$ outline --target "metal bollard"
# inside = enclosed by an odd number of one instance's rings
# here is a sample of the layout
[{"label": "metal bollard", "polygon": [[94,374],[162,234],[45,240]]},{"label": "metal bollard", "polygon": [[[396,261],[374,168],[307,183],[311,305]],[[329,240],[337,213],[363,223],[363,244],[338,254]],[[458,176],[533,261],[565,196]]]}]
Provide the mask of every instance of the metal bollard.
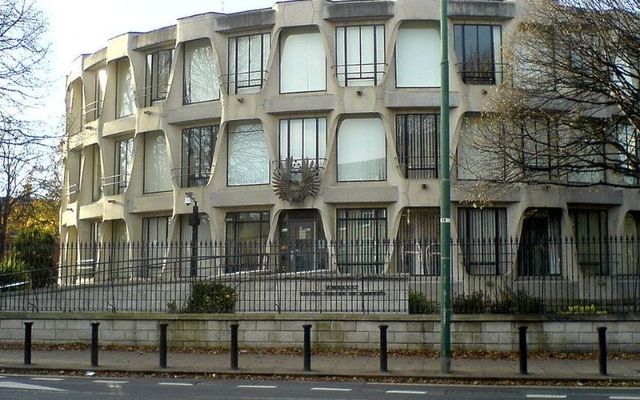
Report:
[{"label": "metal bollard", "polygon": [[380,333],[380,372],[388,372],[387,345],[387,333],[388,325],[379,325]]},{"label": "metal bollard", "polygon": [[239,324],[237,323],[230,324],[231,331],[230,354],[230,364],[232,370],[238,370],[238,332]]},{"label": "metal bollard", "polygon": [[94,322],[90,324],[92,329],[91,336],[91,367],[98,367],[98,328],[100,324],[99,322]]},{"label": "metal bollard", "polygon": [[28,321],[23,323],[25,327],[24,350],[24,365],[31,365],[32,342],[32,331],[33,321]]},{"label": "metal bollard", "polygon": [[308,324],[303,325],[304,333],[304,348],[303,352],[304,362],[304,371],[311,371],[311,331],[312,325]]},{"label": "metal bollard", "polygon": [[526,337],[527,326],[521,326],[517,329],[519,329],[519,356],[520,374],[524,375],[528,375],[527,344],[527,335]]},{"label": "metal bollard", "polygon": [[597,327],[598,334],[599,346],[599,369],[600,375],[607,375],[607,350],[606,337],[606,333],[607,327]]},{"label": "metal bollard", "polygon": [[168,323],[159,323],[160,331],[159,353],[160,352],[159,358],[159,362],[160,368],[167,368],[167,333]]}]

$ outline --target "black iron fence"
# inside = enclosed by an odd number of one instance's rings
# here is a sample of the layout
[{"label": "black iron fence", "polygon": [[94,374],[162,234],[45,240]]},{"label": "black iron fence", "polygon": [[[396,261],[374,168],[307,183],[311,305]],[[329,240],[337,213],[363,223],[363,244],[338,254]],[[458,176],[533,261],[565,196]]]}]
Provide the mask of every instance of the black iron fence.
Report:
[{"label": "black iron fence", "polygon": [[[193,287],[205,284],[226,288],[227,311],[246,312],[297,312],[436,313],[439,307],[440,243],[428,240],[395,241],[397,240],[340,242],[322,241],[300,241],[288,243],[230,242],[201,242],[194,252],[190,243],[104,243],[68,244],[61,247],[54,267],[41,268],[17,257],[8,249],[4,260],[0,262],[0,311],[188,311],[193,303]],[[635,238],[577,239],[568,238],[555,241],[484,240],[451,242],[453,313],[603,313],[640,311],[640,242]]]}]

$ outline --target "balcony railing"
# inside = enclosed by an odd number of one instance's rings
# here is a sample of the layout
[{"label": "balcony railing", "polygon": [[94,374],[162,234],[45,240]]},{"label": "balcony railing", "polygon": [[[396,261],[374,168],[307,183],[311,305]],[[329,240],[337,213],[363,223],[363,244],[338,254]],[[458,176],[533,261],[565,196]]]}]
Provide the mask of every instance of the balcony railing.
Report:
[{"label": "balcony railing", "polygon": [[134,94],[136,103],[139,107],[149,107],[153,105],[157,102],[165,100],[169,92],[169,83],[165,84],[160,84],[149,86],[144,87],[140,89],[135,90]]},{"label": "balcony railing", "polygon": [[497,85],[504,82],[506,64],[500,63],[458,63],[456,66],[461,77],[464,83],[468,84],[491,85]]},{"label": "balcony railing", "polygon": [[212,172],[204,170],[197,171],[199,168],[189,167],[181,167],[177,168],[172,168],[171,173],[175,183],[179,186],[183,188],[190,187],[195,187],[204,186],[208,183],[212,176]]},{"label": "balcony railing", "polygon": [[101,181],[102,191],[107,195],[115,195],[124,193],[129,184],[130,174],[120,174],[109,176],[103,177]]},{"label": "balcony railing", "polygon": [[385,75],[388,63],[380,62],[378,63],[367,63],[345,64],[337,64],[334,66],[335,70],[335,74],[340,84],[344,86],[374,86],[379,84]]}]

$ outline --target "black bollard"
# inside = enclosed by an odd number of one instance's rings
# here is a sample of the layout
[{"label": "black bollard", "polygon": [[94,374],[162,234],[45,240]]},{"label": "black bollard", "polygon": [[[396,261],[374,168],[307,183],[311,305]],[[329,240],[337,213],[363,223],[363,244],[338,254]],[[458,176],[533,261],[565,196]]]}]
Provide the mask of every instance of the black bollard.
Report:
[{"label": "black bollard", "polygon": [[237,323],[230,324],[231,331],[230,354],[230,362],[232,370],[238,370],[238,332],[239,324]]},{"label": "black bollard", "polygon": [[98,328],[100,324],[99,322],[94,322],[90,324],[92,329],[91,336],[91,367],[98,367]]},{"label": "black bollard", "polygon": [[607,350],[606,337],[606,333],[607,327],[597,327],[598,334],[599,346],[599,369],[600,375],[607,375]]},{"label": "black bollard", "polygon": [[304,333],[304,351],[303,355],[304,359],[304,371],[311,371],[311,329],[312,325],[308,324],[303,325]]},{"label": "black bollard", "polygon": [[528,375],[527,344],[527,337],[526,335],[527,327],[522,325],[519,329],[519,354],[520,374],[524,375]]},{"label": "black bollard", "polygon": [[160,368],[167,368],[167,331],[168,323],[159,323],[160,331],[160,336],[159,349],[160,353],[159,358],[159,362]]},{"label": "black bollard", "polygon": [[31,365],[32,342],[32,331],[33,321],[28,321],[24,323],[25,328],[24,351],[24,365]]},{"label": "black bollard", "polygon": [[380,372],[388,372],[387,353],[387,333],[388,325],[379,325],[380,333]]}]

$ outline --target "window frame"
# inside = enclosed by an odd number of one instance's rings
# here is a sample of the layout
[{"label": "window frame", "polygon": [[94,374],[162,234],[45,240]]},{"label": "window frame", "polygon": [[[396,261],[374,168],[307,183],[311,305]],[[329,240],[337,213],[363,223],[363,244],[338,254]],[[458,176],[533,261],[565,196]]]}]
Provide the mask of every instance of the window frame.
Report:
[{"label": "window frame", "polygon": [[[465,23],[454,24],[454,51],[457,61],[456,66],[464,84],[479,85],[499,85],[503,80],[503,74],[502,65],[503,61],[502,48],[502,25],[490,24]],[[480,27],[489,27],[491,48],[491,64],[489,70],[482,70],[480,60]],[[475,63],[466,61],[466,31],[465,27],[475,27],[476,33],[476,44],[477,48],[475,53],[477,71],[468,71],[466,65]],[[499,45],[500,53],[498,58],[496,54],[496,45],[495,31],[496,27],[499,31]],[[469,74],[477,76],[470,79]],[[462,26],[460,36],[458,30]]]},{"label": "window frame", "polygon": [[[268,244],[269,235],[271,228],[271,216],[269,211],[241,211],[239,212],[227,212],[225,216],[225,251],[226,255],[224,273],[230,273],[259,270],[262,265],[265,249]],[[258,243],[254,241],[244,242],[238,240],[238,235],[241,230],[237,228],[250,224],[258,224]],[[244,221],[239,219],[244,216],[249,216],[253,214],[257,214],[257,220]],[[256,253],[244,254],[243,250],[257,250]],[[233,238],[230,238],[230,229],[233,233]],[[246,258],[250,261],[247,263],[243,262]],[[241,262],[237,262],[240,258]],[[252,258],[257,257],[257,259]]]},{"label": "window frame", "polygon": [[[564,266],[563,253],[562,230],[562,209],[558,208],[532,208],[527,210],[522,222],[522,230],[518,243],[517,264],[516,262],[517,276],[522,277],[556,277],[562,275]],[[545,233],[545,237],[541,240],[535,237],[536,232],[535,229],[543,226],[541,222],[535,222],[535,220],[544,220]],[[546,257],[537,257],[536,250],[545,252]],[[552,261],[553,253],[555,253],[556,265]]]},{"label": "window frame", "polygon": [[[579,269],[584,273],[590,276],[608,276],[612,273],[609,264],[612,258],[611,250],[609,247],[609,210],[602,208],[582,208],[569,208],[569,218],[571,222],[575,244],[575,248]],[[598,225],[598,236],[591,235],[591,218],[597,213]],[[578,232],[583,222],[580,217],[587,217],[587,235],[580,237]],[[599,248],[597,254],[598,262],[592,261],[594,246]],[[590,258],[586,261],[584,257]],[[602,232],[603,227],[605,232]]]},{"label": "window frame", "polygon": [[[144,102],[145,107],[154,106],[157,102],[164,101],[168,97],[171,80],[171,74],[173,66],[174,50],[173,48],[163,48],[146,54],[145,73]],[[162,57],[168,55],[169,65],[169,69],[167,72],[166,83],[161,83],[159,74],[160,68],[159,68]],[[167,85],[163,92],[160,88],[160,85]]]},{"label": "window frame", "polygon": [[96,202],[100,200],[104,195],[102,185],[102,160],[100,148],[98,144],[93,144],[95,145],[91,145],[91,175],[92,183],[91,198],[92,202]]},{"label": "window frame", "polygon": [[[147,159],[147,145],[148,135],[155,134],[161,134],[164,138],[165,142],[165,151],[168,157],[169,153],[169,148],[167,144],[166,134],[162,131],[152,131],[143,133],[143,178],[143,194],[166,193],[171,192],[173,189],[171,183],[169,188],[165,190],[149,191],[146,190],[146,183],[147,175],[146,171]],[[169,164],[169,160],[167,158],[167,164]],[[170,179],[170,173],[169,176]]]},{"label": "window frame", "polygon": [[[134,153],[134,137],[130,137],[124,138],[115,141],[114,164],[114,182],[112,183],[115,187],[114,194],[121,194],[125,192],[128,187],[130,181],[130,177],[133,165]],[[126,143],[126,147],[130,147],[130,151],[126,153],[132,156],[125,161],[125,169],[124,173],[121,169],[122,154],[120,144]],[[124,186],[122,183],[122,178],[124,175]]]},{"label": "window frame", "polygon": [[[247,94],[260,92],[265,85],[268,74],[266,67],[268,63],[271,53],[271,32],[260,32],[249,34],[229,37],[227,43],[228,51],[227,68],[228,72],[227,77],[227,93],[230,95]],[[251,71],[251,37],[260,36],[260,71]],[[238,68],[239,40],[247,37],[248,48],[247,46],[247,72],[239,72]],[[239,86],[237,82],[241,81],[238,78],[239,74],[247,74],[247,85]],[[250,83],[256,79],[252,79],[252,73],[260,73],[259,85],[252,84]],[[266,44],[269,48],[264,48]],[[232,46],[232,40],[235,45]]]},{"label": "window frame", "polygon": [[[458,243],[460,248],[464,270],[468,275],[487,276],[503,276],[507,271],[509,260],[509,252],[507,234],[507,207],[488,207],[484,208],[458,207],[457,217],[458,233]],[[485,218],[493,219],[493,226],[495,230],[493,237],[488,237],[484,234],[477,236],[475,231],[485,231],[485,229],[478,229],[477,224],[482,228],[486,225]],[[492,246],[494,251],[486,253],[484,248],[487,245]],[[478,211],[482,213],[474,219],[471,211]],[[472,250],[479,247],[481,253]],[[475,261],[479,254],[482,260]],[[488,254],[489,261],[484,260]],[[493,214],[484,216],[490,212]],[[483,272],[486,268],[487,272]]]},{"label": "window frame", "polygon": [[[404,171],[404,177],[407,179],[438,179],[440,175],[440,150],[439,146],[440,124],[440,113],[400,113],[396,115],[396,151],[400,165]],[[420,131],[422,131],[423,126],[427,124],[435,126],[433,132],[427,132],[434,137],[422,137],[421,132],[417,135],[415,133],[412,141],[408,140],[409,132],[409,118],[414,118],[419,117]],[[418,158],[421,165],[417,167],[412,167],[408,160],[410,158],[416,158],[410,154],[414,150],[425,150],[424,142],[432,144],[431,154],[423,155]],[[419,176],[411,177],[410,171],[424,172],[424,176]],[[425,158],[435,160],[435,164],[429,165],[421,160]],[[400,127],[404,127],[404,136],[401,138]],[[419,145],[409,146],[409,144],[415,144],[419,141]]]},{"label": "window frame", "polygon": [[[136,109],[135,98],[135,85],[133,81],[134,77],[132,71],[132,67],[130,59],[126,56],[115,61],[116,65],[116,74],[115,85],[116,89],[115,104],[115,119],[125,118],[130,116],[134,114]],[[127,70],[129,75],[131,79],[131,84],[128,89],[132,93],[124,93],[124,92],[120,95],[121,88],[119,83],[121,78],[120,64],[127,63]],[[122,109],[123,105],[122,99],[127,95],[131,95],[131,112],[127,114],[122,114]]]},{"label": "window frame", "polygon": [[324,37],[317,27],[303,27],[301,28],[295,28],[281,32],[278,39],[279,81],[279,94],[290,94],[311,93],[326,92],[328,84],[328,71],[327,66],[328,58],[325,49],[323,45],[324,59],[324,88],[322,89],[291,91],[282,91],[282,66],[284,47],[286,41],[284,37],[287,37],[298,34],[304,34],[317,33],[320,37],[322,43]]},{"label": "window frame", "polygon": [[[219,125],[205,125],[181,129],[181,149],[180,183],[180,187],[197,187],[206,186],[212,177],[214,155],[218,132],[219,132]],[[198,161],[196,164],[200,167],[198,172],[192,177],[190,164],[193,152],[192,145],[194,135],[198,139],[200,151],[198,153]],[[210,156],[206,163],[202,163],[203,156],[202,143],[207,134],[210,138]],[[203,179],[202,169],[206,165],[208,169],[206,181],[200,183],[192,184],[192,182]],[[185,166],[185,137],[188,137],[187,163]],[[185,168],[187,172],[185,175]]]},{"label": "window frame", "polygon": [[[342,119],[337,127],[336,136],[336,181],[340,183],[349,182],[383,182],[388,180],[388,151],[387,132],[381,117],[378,115],[375,116],[353,117],[348,116]],[[345,180],[340,180],[340,166],[339,162],[340,146],[340,135],[342,124],[348,120],[361,120],[363,119],[376,119],[380,121],[384,130],[383,132],[384,144],[384,163],[383,167],[384,175],[383,179],[367,179]]]},{"label": "window frame", "polygon": [[[271,159],[269,153],[269,147],[262,122],[258,120],[250,120],[254,122],[246,123],[249,121],[233,121],[226,126],[226,145],[227,149],[226,172],[226,186],[231,187],[262,186],[271,184]],[[231,153],[230,151],[231,147],[231,138],[232,132],[230,131],[233,126],[244,126],[259,126],[265,148],[267,159],[267,169],[268,167],[267,181],[260,183],[253,183],[231,184],[229,182],[230,171],[229,164]],[[248,131],[240,131],[240,133],[246,132]],[[233,134],[237,134],[236,130]]]},{"label": "window frame", "polygon": [[[378,274],[383,272],[386,261],[388,237],[388,213],[386,208],[382,207],[367,207],[363,208],[336,208],[336,264],[339,272],[359,273],[362,274],[371,273]],[[349,232],[360,232],[366,224],[373,224],[373,238],[351,238]],[[361,256],[374,255],[374,262],[350,262],[353,256]],[[356,217],[350,215],[355,212],[372,212],[373,216],[370,218]],[[371,247],[372,244],[375,248],[375,252],[361,252],[362,246]],[[358,223],[356,226],[350,226],[351,222]],[[353,253],[354,248],[358,250],[356,254]],[[341,231],[346,234],[342,238]],[[385,222],[381,227],[379,222]],[[382,228],[385,232],[379,232]],[[342,259],[348,260],[342,263]],[[346,251],[341,255],[341,251]]]},{"label": "window frame", "polygon": [[[328,134],[327,129],[327,118],[324,116],[313,116],[311,117],[301,117],[283,118],[278,120],[278,159],[281,164],[291,156],[291,123],[294,121],[301,121],[302,129],[301,133],[302,159],[293,159],[295,165],[305,159],[305,153],[306,121],[315,120],[315,139],[316,153],[314,158],[306,157],[311,161],[315,162],[316,168],[321,168],[327,163],[327,156],[326,152],[327,148],[327,138]],[[283,146],[283,135],[282,124],[287,123],[287,141],[286,146],[287,152],[286,156],[282,154]],[[320,131],[321,121],[324,120],[324,132]],[[322,133],[324,133],[324,140],[320,140]],[[319,146],[323,142],[324,142],[324,147]]]},{"label": "window frame", "polygon": [[[336,58],[336,64],[335,73],[339,86],[344,87],[356,87],[377,86],[384,80],[387,68],[386,45],[386,28],[385,24],[365,24],[361,25],[352,25],[338,26],[335,28]],[[373,45],[372,53],[373,63],[373,72],[366,74],[373,74],[372,77],[365,78],[362,71],[363,67],[370,64],[362,64],[362,57],[363,50],[362,41],[362,28],[372,27],[373,37],[372,43]],[[348,28],[358,28],[358,38],[359,64],[348,64],[349,46],[349,41]],[[379,44],[377,43],[378,29],[382,29],[382,37],[385,41],[382,45],[382,61],[378,61],[378,56]],[[344,65],[340,64],[338,60],[342,59],[339,55],[340,30],[343,30],[343,45],[342,43]],[[357,66],[359,69],[359,78],[350,78],[349,66]],[[373,80],[373,85],[367,85],[349,84],[349,80],[358,81],[364,81]],[[382,69],[378,70],[379,65],[382,65]],[[339,72],[342,67],[345,72]]]},{"label": "window frame", "polygon": [[[219,70],[216,64],[216,58],[215,60],[213,45],[208,38],[201,38],[199,39],[191,40],[183,43],[183,50],[182,58],[183,66],[183,78],[182,76],[183,91],[182,104],[185,105],[199,104],[214,101],[220,101],[221,94]],[[206,43],[206,46],[200,46],[203,47],[209,47],[211,50],[211,63],[215,73],[218,74],[212,78],[217,84],[217,91],[214,87],[215,96],[211,99],[196,101],[187,101],[187,88],[192,86],[188,86],[187,77],[187,46],[199,44],[200,43]],[[189,74],[190,78],[193,74]]]}]

